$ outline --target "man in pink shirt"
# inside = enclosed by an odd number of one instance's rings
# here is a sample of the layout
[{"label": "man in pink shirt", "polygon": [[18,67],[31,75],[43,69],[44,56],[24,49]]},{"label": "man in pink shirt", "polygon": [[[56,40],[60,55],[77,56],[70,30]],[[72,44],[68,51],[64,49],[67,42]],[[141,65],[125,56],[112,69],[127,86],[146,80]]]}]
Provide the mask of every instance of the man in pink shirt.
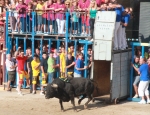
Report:
[{"label": "man in pink shirt", "polygon": [[[26,15],[27,5],[21,0],[19,0],[19,4],[17,5],[16,10],[18,11],[21,25],[21,32],[25,32],[26,22]],[[20,28],[19,27],[19,29],[20,29]]]}]

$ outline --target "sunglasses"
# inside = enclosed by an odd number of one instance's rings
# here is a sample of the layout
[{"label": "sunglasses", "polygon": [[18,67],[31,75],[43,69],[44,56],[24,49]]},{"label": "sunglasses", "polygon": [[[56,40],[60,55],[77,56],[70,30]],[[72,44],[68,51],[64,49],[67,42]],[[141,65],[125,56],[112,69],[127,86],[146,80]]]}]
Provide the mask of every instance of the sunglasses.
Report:
[{"label": "sunglasses", "polygon": [[68,5],[70,4],[65,4]]}]

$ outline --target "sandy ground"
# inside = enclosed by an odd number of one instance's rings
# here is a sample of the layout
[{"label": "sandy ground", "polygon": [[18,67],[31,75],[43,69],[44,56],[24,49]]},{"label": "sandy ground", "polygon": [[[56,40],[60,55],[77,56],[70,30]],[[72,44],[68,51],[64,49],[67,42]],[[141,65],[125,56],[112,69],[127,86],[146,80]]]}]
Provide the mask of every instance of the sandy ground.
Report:
[{"label": "sandy ground", "polygon": [[38,91],[36,95],[29,94],[29,91],[24,91],[23,89],[24,95],[25,96],[19,96],[15,90],[11,91],[13,92],[0,91],[0,115],[150,115],[150,106],[149,104],[141,105],[135,102],[131,102],[123,101],[116,105],[109,105],[105,104],[102,102],[97,102],[97,101],[93,103],[91,102],[88,107],[88,109],[83,110],[83,105],[87,100],[88,99],[83,100],[81,104],[82,105],[77,105],[77,98],[76,100],[77,112],[74,112],[72,108],[71,102],[65,103],[63,103],[65,111],[66,112],[62,112],[61,113],[58,99],[55,98],[47,100],[44,96],[39,95],[39,93]]}]

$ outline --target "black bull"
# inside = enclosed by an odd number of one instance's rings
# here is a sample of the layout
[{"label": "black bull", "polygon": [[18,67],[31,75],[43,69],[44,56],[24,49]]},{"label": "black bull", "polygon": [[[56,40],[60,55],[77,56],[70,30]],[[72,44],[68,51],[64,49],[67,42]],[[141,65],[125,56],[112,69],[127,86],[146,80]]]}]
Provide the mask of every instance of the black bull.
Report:
[{"label": "black bull", "polygon": [[80,104],[82,100],[86,97],[88,97],[88,101],[85,103],[84,108],[87,108],[88,103],[92,100],[92,94],[94,90],[94,86],[93,82],[89,79],[81,78],[70,78],[68,83],[61,80],[62,79],[56,78],[58,79],[55,79],[52,83],[47,85],[45,96],[46,100],[47,99],[55,97],[59,99],[60,107],[61,105],[61,110],[64,111],[63,105],[62,102],[69,102],[71,100],[72,105],[73,103],[74,110],[76,110],[74,99],[74,97],[77,97],[82,95],[82,97],[78,100],[78,104]]}]

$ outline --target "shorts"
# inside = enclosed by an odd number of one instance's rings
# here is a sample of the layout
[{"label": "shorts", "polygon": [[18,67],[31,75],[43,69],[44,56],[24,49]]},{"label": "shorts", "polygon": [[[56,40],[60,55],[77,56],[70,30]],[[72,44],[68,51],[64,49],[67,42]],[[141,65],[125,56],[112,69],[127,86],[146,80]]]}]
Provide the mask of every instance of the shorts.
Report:
[{"label": "shorts", "polygon": [[48,25],[53,25],[54,24],[54,20],[48,20]]},{"label": "shorts", "polygon": [[77,30],[78,28],[78,22],[73,22],[72,25],[72,30]]},{"label": "shorts", "polygon": [[45,72],[46,78],[44,78],[44,74],[42,72],[42,84],[46,84],[47,80],[47,78],[48,74],[46,73]]},{"label": "shorts", "polygon": [[67,77],[71,77],[72,79],[73,75],[73,72],[67,72]]},{"label": "shorts", "polygon": [[15,80],[16,72],[14,71],[8,71],[8,81],[14,81]]},{"label": "shorts", "polygon": [[42,15],[37,15],[37,21],[38,25],[42,25]]},{"label": "shorts", "polygon": [[80,74],[74,73],[74,78],[78,77],[82,77],[82,75]]},{"label": "shorts", "polygon": [[47,23],[47,19],[46,18],[42,18],[42,24],[46,25]]},{"label": "shorts", "polygon": [[23,80],[23,78],[29,79],[29,76],[27,72],[25,71],[18,70],[19,79],[22,80]]},{"label": "shorts", "polygon": [[40,75],[39,73],[37,76],[33,76],[32,83],[33,84],[37,84],[37,80]]},{"label": "shorts", "polygon": [[139,84],[140,80],[140,76],[136,76],[134,81],[133,85],[137,85],[136,86]]}]

